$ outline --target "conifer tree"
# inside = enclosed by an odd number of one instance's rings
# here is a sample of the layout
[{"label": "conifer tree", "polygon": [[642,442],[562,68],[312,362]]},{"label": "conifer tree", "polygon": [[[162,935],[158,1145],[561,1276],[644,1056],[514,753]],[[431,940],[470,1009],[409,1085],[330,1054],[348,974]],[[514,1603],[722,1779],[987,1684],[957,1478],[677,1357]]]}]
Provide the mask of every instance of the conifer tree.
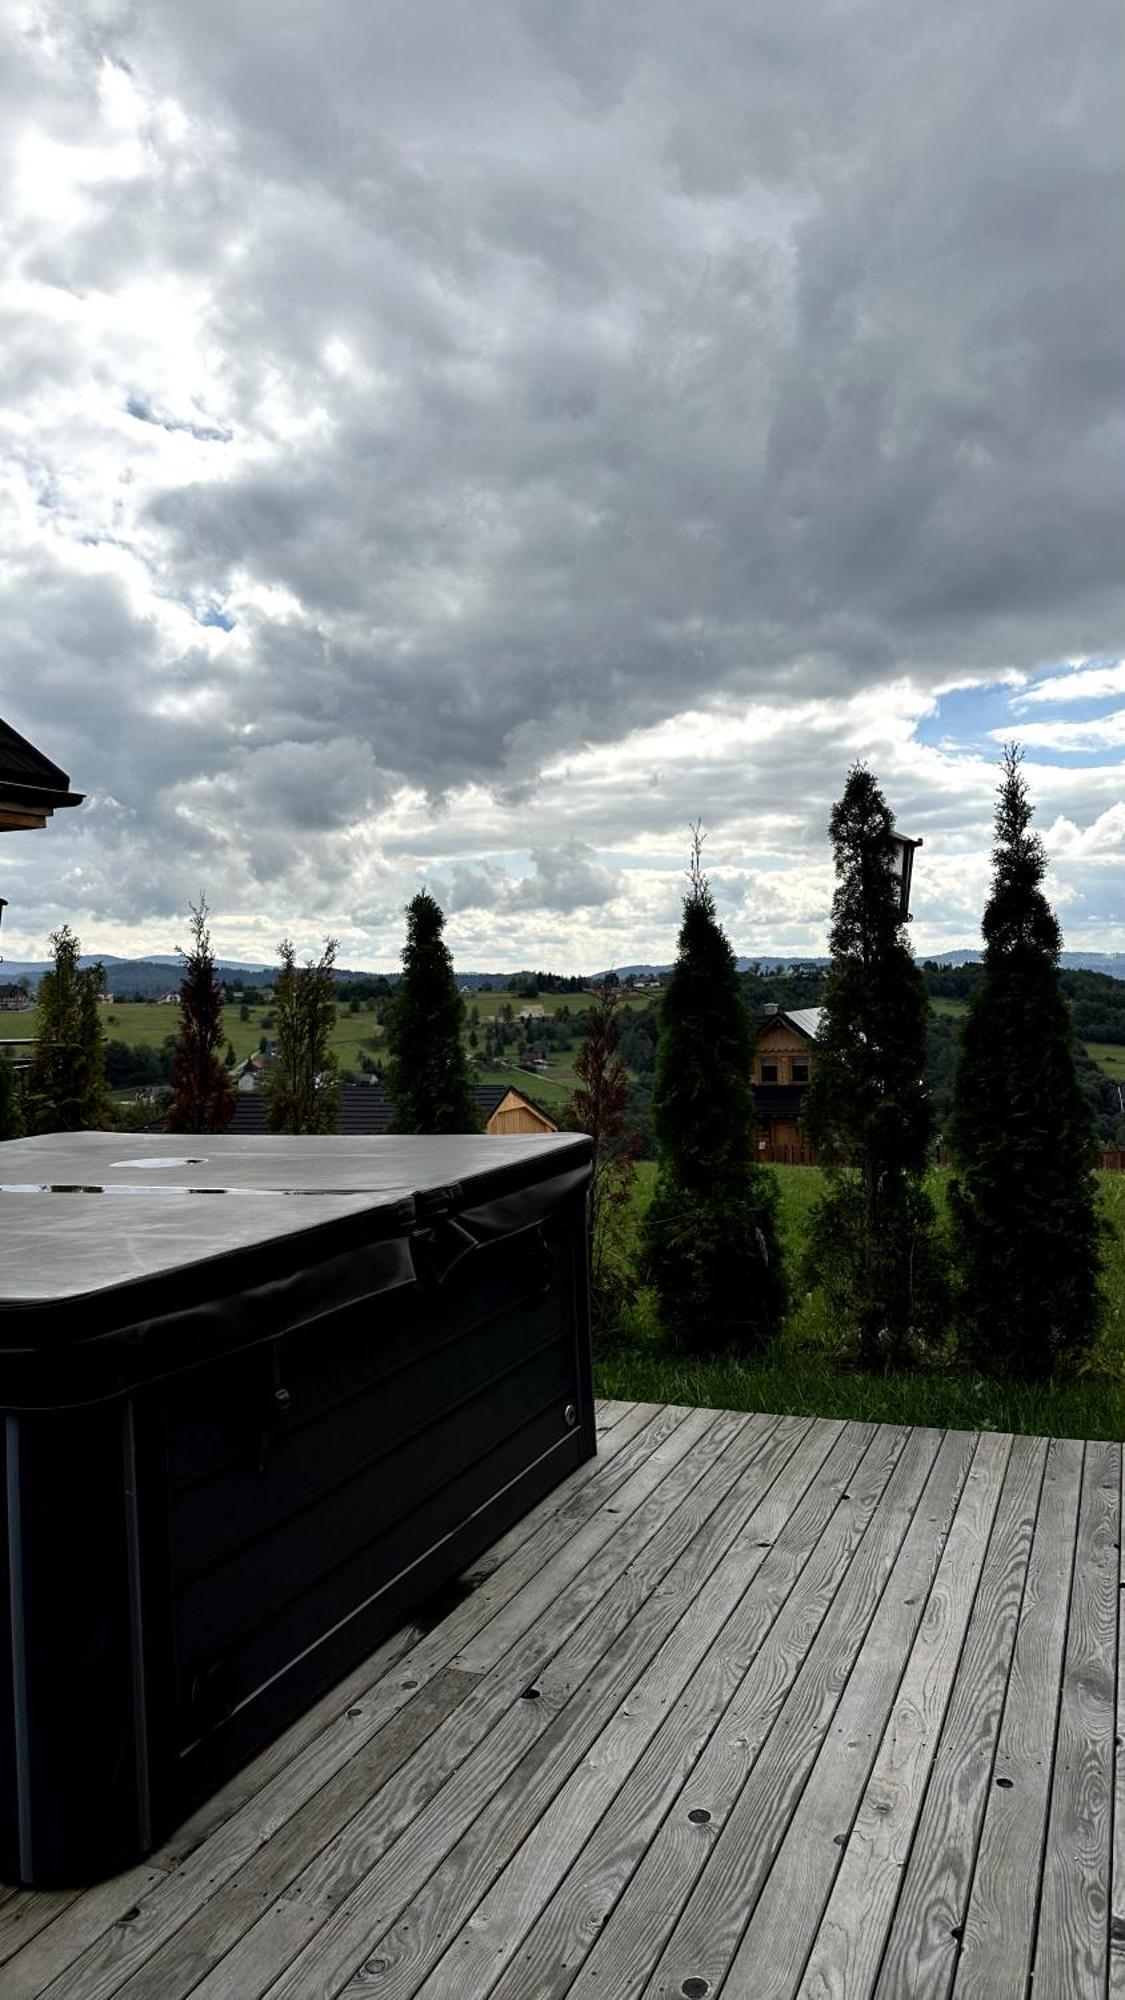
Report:
[{"label": "conifer tree", "polygon": [[200,897],[199,905],[190,905],[191,950],[181,954],[184,960],[180,989],[180,1016],[172,1067],[172,1085],[175,1095],[165,1124],[168,1131],[191,1133],[221,1133],[227,1130],[235,1113],[235,1090],[219,1051],[224,1040],[222,995],[215,974],[205,897]]},{"label": "conifer tree", "polygon": [[730,945],[717,920],[713,896],[702,868],[702,839],[696,827],[675,965],[663,995],[654,1092],[654,1122],[660,1157],[656,1185],[643,1228],[642,1271],[656,1289],[661,1322],[675,1344],[686,1351],[752,1350],[778,1331],[787,1293],[778,1229],[778,1188],[772,1173],[757,1160],[752,1075],[756,1034]]},{"label": "conifer tree", "polygon": [[934,1119],[925,1079],[929,1005],[923,977],[904,938],[899,886],[894,873],[893,819],[876,780],[861,764],[853,768],[829,821],[837,877],[830,940],[830,965],[804,1122],[825,1166],[827,1187],[813,1214],[806,1274],[825,1286],[840,1328],[850,1334],[865,1365],[904,1360],[942,1330],[947,1302],[933,1207],[923,1181]]},{"label": "conifer tree", "polygon": [[280,944],[281,971],[275,985],[274,1011],[277,1017],[277,1055],[266,1073],[265,1088],[269,1129],[275,1133],[324,1135],[337,1131],[340,1102],[336,1060],[328,1043],[336,1018],[332,973],[337,941],[326,938],[320,960],[298,965],[292,941],[287,939]]},{"label": "conifer tree", "polygon": [[6,1051],[0,1050],[0,1141],[17,1138],[22,1135],[24,1129],[16,1073]]},{"label": "conifer tree", "polygon": [[1079,1360],[1095,1340],[1102,1308],[1099,1281],[1101,1237],[1092,1164],[1094,1138],[1090,1113],[1076,1074],[1070,1018],[1058,976],[1061,929],[1041,887],[1047,861],[1040,838],[1030,830],[1032,812],[1017,745],[1006,747],[996,813],[992,888],[982,922],[985,947],[982,979],[970,1002],[956,1078],[950,1137],[955,1162],[950,1202],[961,1278],[961,1324],[976,1361],[1032,1380]]},{"label": "conifer tree", "polygon": [[30,1132],[41,1133],[103,1128],[109,1124],[111,1106],[105,1071],[105,1042],[98,997],[105,989],[105,969],[99,964],[84,968],[79,967],[80,943],[67,924],[51,936],[53,964],[40,978],[37,996],[36,1044],[26,1083],[26,1121]]},{"label": "conifer tree", "polygon": [[443,938],[444,917],[437,901],[424,889],[407,906],[407,938],[402,954],[403,971],[387,1020],[387,1082],[394,1109],[392,1129],[395,1133],[434,1134],[479,1132],[482,1121],[471,1091],[469,1060],[461,1037],[466,1009],[454,978],[451,956]]},{"label": "conifer tree", "polygon": [[586,1035],[574,1065],[579,1084],[562,1114],[567,1125],[590,1136],[593,1143],[593,1167],[588,1203],[591,1323],[595,1337],[608,1331],[633,1292],[624,1240],[628,1208],[635,1172],[637,1147],[635,1137],[628,1132],[626,1117],[628,1082],[626,1067],[618,1051],[618,1014],[622,989],[613,975],[596,986]]}]

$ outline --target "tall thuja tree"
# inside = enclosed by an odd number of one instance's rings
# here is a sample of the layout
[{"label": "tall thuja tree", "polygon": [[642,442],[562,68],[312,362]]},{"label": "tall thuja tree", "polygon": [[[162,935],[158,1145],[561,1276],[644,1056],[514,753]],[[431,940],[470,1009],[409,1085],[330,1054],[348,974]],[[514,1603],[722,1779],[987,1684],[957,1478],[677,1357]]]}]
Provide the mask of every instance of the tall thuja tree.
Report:
[{"label": "tall thuja tree", "polygon": [[564,1110],[564,1119],[572,1127],[589,1135],[593,1143],[593,1166],[588,1205],[590,1260],[591,1319],[595,1336],[609,1331],[633,1290],[626,1247],[629,1205],[635,1172],[637,1143],[627,1123],[628,1075],[618,1049],[621,988],[612,974],[595,988],[586,1034],[574,1066],[579,1084]]},{"label": "tall thuja tree", "polygon": [[1080,1359],[1096,1338],[1101,1312],[1099,1277],[1101,1239],[1092,1162],[1094,1137],[1088,1106],[1076,1074],[1070,1018],[1059,980],[1060,928],[1041,887],[1047,861],[1040,839],[1031,830],[1032,811],[1016,745],[1005,750],[995,821],[992,888],[982,922],[985,947],[983,973],[965,1022],[949,1133],[955,1160],[951,1204],[961,1280],[961,1323],[970,1349],[980,1363],[1034,1379]]},{"label": "tall thuja tree", "polygon": [[274,1011],[277,1017],[277,1054],[267,1073],[265,1085],[269,1131],[276,1133],[326,1135],[338,1130],[340,1100],[336,1059],[330,1048],[330,1034],[337,1018],[332,977],[337,941],[326,938],[321,958],[298,964],[293,943],[287,939],[280,944],[281,970],[275,985]]},{"label": "tall thuja tree", "polygon": [[394,1110],[392,1131],[405,1134],[448,1134],[480,1131],[481,1119],[471,1091],[469,1059],[462,1038],[466,1010],[454,978],[451,956],[443,938],[444,916],[434,897],[422,889],[407,906],[407,938],[402,954],[403,970],[387,1022],[387,1079]]},{"label": "tall thuja tree", "polygon": [[36,1046],[26,1079],[26,1125],[33,1134],[98,1128],[109,1124],[111,1105],[105,1070],[105,1040],[98,997],[106,990],[104,968],[99,964],[84,968],[79,966],[80,942],[67,925],[51,935],[52,966],[41,975],[37,995]]},{"label": "tall thuja tree", "polygon": [[166,1122],[166,1130],[189,1133],[219,1133],[227,1131],[233,1117],[236,1099],[233,1084],[220,1052],[225,1041],[222,994],[215,973],[205,898],[201,897],[198,905],[190,905],[191,950],[180,953],[184,961],[180,987],[180,1015],[172,1066],[172,1085],[175,1095]]},{"label": "tall thuja tree", "polygon": [[731,947],[717,920],[713,896],[702,868],[700,834],[696,828],[676,961],[663,996],[654,1092],[654,1121],[659,1158],[656,1186],[643,1228],[642,1270],[655,1287],[662,1325],[683,1350],[754,1349],[778,1330],[786,1303],[786,1285],[778,1232],[778,1188],[772,1172],[757,1161],[752,1073],[756,1036]]},{"label": "tall thuja tree", "polygon": [[923,1182],[934,1119],[925,1080],[929,1004],[923,977],[907,944],[894,861],[893,818],[874,776],[861,765],[853,768],[829,821],[836,873],[829,969],[804,1122],[825,1166],[827,1186],[812,1218],[806,1271],[827,1290],[838,1323],[867,1365],[903,1360],[940,1333],[948,1305],[932,1204]]}]

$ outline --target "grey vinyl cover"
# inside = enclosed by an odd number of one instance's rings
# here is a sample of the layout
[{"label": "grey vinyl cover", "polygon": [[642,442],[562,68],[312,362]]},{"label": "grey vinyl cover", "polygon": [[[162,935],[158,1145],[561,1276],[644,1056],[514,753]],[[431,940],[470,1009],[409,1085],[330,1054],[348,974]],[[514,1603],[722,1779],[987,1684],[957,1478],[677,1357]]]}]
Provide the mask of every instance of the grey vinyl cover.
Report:
[{"label": "grey vinyl cover", "polygon": [[[90,1132],[23,1139],[0,1144],[0,1408],[113,1394],[138,1379],[254,1339],[258,1301],[263,1321],[276,1322],[277,1287],[289,1287],[289,1316],[313,1317],[353,1296],[371,1296],[422,1280],[436,1283],[479,1243],[532,1226],[590,1174],[590,1141],[580,1135],[326,1138],[268,1136],[199,1138]],[[105,1359],[86,1353],[77,1372],[59,1372],[57,1357],[97,1343]]]}]

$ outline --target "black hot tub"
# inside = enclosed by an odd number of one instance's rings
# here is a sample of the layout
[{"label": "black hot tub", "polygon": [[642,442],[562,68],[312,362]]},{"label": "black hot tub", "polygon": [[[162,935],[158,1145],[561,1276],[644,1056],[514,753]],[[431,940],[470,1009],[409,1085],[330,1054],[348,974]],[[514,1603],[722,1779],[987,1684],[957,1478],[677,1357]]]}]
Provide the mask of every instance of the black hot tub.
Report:
[{"label": "black hot tub", "polygon": [[8,1142],[0,1159],[0,1879],[39,1885],[80,1884],[139,1859],[209,1792],[596,1448],[587,1335],[585,1210],[591,1148],[586,1138],[183,1138],[88,1133]]}]

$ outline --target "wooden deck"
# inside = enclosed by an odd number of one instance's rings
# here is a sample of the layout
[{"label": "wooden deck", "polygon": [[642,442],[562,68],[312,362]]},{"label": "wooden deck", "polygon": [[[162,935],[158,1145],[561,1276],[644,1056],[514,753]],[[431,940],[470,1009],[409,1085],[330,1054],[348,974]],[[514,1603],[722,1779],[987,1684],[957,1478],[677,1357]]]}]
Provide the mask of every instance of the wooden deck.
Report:
[{"label": "wooden deck", "polygon": [[606,1403],[601,1454],[500,1542],[428,1618],[397,1635],[142,1867],[80,1895],[0,1891],[0,1993],[4,2000],[328,2000],[479,2000],[581,1995],[908,2000],[1076,2000],[1125,1993],[1125,1811],[1115,1811],[1114,1761],[1125,1691],[1119,1646],[1121,1447]]}]

